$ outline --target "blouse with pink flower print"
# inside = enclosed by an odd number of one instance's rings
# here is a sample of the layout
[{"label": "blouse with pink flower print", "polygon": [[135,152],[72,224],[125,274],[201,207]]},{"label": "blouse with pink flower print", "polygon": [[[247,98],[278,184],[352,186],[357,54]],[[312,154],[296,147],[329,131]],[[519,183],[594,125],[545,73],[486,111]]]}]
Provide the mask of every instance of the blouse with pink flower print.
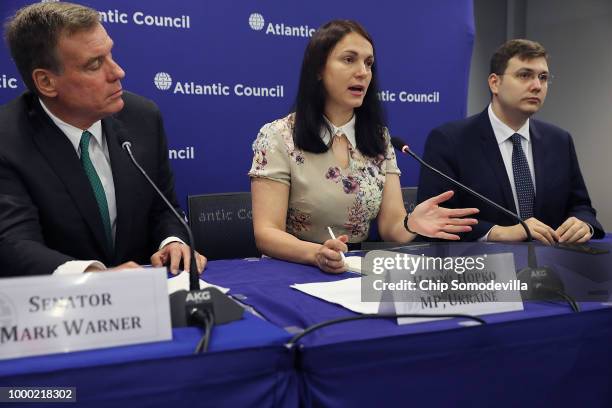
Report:
[{"label": "blouse with pink flower print", "polygon": [[375,158],[362,155],[357,148],[349,142],[349,164],[346,169],[339,166],[331,149],[323,153],[310,153],[295,148],[293,138],[294,113],[263,126],[253,144],[254,158],[249,173],[250,177],[266,178],[288,185],[290,190],[286,224],[286,231],[302,240],[321,243],[330,238],[326,226],[331,227],[337,236],[347,234],[350,242],[361,242],[367,238],[371,220],[377,217],[381,203],[386,174],[402,174],[397,166],[394,150],[389,141],[389,134],[385,131],[386,153]]}]

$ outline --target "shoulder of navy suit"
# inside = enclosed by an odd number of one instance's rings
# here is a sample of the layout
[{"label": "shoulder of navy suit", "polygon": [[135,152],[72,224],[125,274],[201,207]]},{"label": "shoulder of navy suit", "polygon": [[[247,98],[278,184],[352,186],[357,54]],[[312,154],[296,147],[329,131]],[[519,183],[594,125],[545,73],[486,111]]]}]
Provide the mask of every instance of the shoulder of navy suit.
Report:
[{"label": "shoulder of navy suit", "polygon": [[160,134],[161,113],[157,105],[151,100],[128,91],[124,91],[123,97],[124,103],[124,107],[118,112],[104,119],[103,123],[116,134],[120,136],[121,140],[125,139],[134,142],[133,137],[138,139],[141,137],[150,138],[155,134]]},{"label": "shoulder of navy suit", "polygon": [[568,139],[572,137],[568,131],[550,123],[542,121],[537,119],[531,118],[530,121],[530,131],[536,131],[542,136],[552,135],[562,137],[563,137]]},{"label": "shoulder of navy suit", "polygon": [[36,114],[41,108],[36,96],[27,90],[21,95],[8,102],[0,107],[0,121],[2,124],[0,131],[5,130],[9,127],[15,127],[17,123],[21,120]]},{"label": "shoulder of navy suit", "polygon": [[446,134],[457,134],[462,132],[467,129],[471,129],[482,124],[484,121],[488,122],[488,115],[486,109],[483,112],[461,119],[447,122],[433,129],[434,130]]},{"label": "shoulder of navy suit", "polygon": [[16,152],[21,150],[30,148],[31,137],[53,130],[53,123],[50,118],[46,115],[35,94],[27,91],[21,95],[8,102],[0,107],[0,154],[9,152]]},{"label": "shoulder of navy suit", "polygon": [[128,91],[124,91],[122,97],[124,101],[124,106],[122,110],[113,115],[114,118],[120,119],[124,117],[130,117],[135,114],[144,114],[148,113],[156,115],[159,115],[159,108],[152,100]]}]

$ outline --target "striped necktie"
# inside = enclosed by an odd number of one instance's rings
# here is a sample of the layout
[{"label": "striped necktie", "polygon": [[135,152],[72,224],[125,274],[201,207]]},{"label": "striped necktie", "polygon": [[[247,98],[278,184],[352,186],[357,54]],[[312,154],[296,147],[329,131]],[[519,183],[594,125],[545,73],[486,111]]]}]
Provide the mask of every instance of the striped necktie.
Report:
[{"label": "striped necktie", "polygon": [[113,238],[108,206],[105,192],[101,181],[97,173],[89,155],[89,145],[92,135],[89,131],[84,131],[82,134],[79,146],[80,146],[81,155],[80,159],[84,170],[89,180],[97,203],[108,244],[111,249],[113,248]]}]

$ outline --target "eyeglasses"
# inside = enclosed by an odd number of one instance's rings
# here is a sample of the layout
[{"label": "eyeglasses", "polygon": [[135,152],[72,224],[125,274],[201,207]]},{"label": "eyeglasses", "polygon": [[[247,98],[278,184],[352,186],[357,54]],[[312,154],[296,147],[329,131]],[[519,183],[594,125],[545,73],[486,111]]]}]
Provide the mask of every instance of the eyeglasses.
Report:
[{"label": "eyeglasses", "polygon": [[532,82],[533,80],[537,78],[540,84],[545,85],[550,85],[552,81],[553,77],[550,73],[544,72],[537,74],[536,72],[529,70],[520,70],[513,73],[497,74],[499,76],[507,75],[511,75],[521,82],[526,83]]}]

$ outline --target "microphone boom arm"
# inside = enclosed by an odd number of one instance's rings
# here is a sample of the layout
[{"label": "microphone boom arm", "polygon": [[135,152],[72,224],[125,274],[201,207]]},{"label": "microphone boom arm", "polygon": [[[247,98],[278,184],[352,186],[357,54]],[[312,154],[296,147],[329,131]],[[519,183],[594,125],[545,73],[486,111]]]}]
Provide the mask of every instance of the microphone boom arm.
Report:
[{"label": "microphone boom arm", "polygon": [[528,241],[532,241],[533,238],[528,227],[524,221],[514,213],[499,205],[493,201],[487,198],[447,175],[430,165],[423,160],[406,146],[400,150],[410,155],[422,165],[456,186],[478,198],[482,201],[511,217],[519,222],[526,232]]},{"label": "microphone boom arm", "polygon": [[127,152],[132,162],[155,190],[157,193],[163,200],[183,226],[187,232],[190,243],[190,253],[191,257],[189,274],[190,282],[190,290],[200,290],[199,276],[195,254],[194,245],[195,243],[192,232],[182,216],[181,217],[174,207],[151,179],[146,172],[135,159],[131,150],[131,143],[125,140],[121,145],[123,149]]}]

